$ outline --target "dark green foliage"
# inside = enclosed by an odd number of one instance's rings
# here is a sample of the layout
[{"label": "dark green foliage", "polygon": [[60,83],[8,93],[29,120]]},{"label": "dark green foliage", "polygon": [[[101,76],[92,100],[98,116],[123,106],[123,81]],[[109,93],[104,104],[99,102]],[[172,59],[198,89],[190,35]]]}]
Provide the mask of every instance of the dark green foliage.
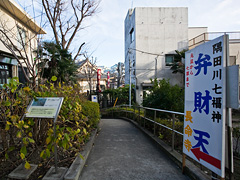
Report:
[{"label": "dark green foliage", "polygon": [[144,107],[148,107],[160,109],[175,111],[179,112],[183,112],[184,110],[184,91],[177,85],[173,85],[175,86],[170,85],[169,81],[168,81],[164,79],[159,81],[159,83],[156,79],[152,81],[153,85],[153,86],[150,91],[150,94],[144,99],[143,104]]},{"label": "dark green foliage", "polygon": [[175,52],[178,53],[174,55],[174,61],[172,65],[171,66],[172,73],[179,73],[177,72],[184,74],[185,72],[185,66],[183,62],[182,63],[182,59],[185,59],[185,53],[187,50],[185,49],[181,51],[176,50]]},{"label": "dark green foliage", "polygon": [[[0,125],[0,134],[2,138],[1,146],[3,147],[3,153],[1,153],[0,158],[3,158],[4,154],[6,159],[10,158],[12,162],[13,160],[8,154],[12,151],[19,151],[19,157],[13,159],[14,161],[21,159],[25,162],[25,168],[30,168],[28,156],[27,155],[34,151],[34,146],[39,147],[42,151],[39,156],[44,159],[49,158],[53,152],[53,147],[56,142],[58,147],[65,151],[77,153],[81,150],[81,148],[88,139],[92,130],[96,127],[100,118],[99,107],[97,103],[88,102],[82,94],[80,94],[80,89],[79,85],[70,86],[63,83],[59,83],[56,85],[50,83],[38,86],[35,91],[28,87],[21,88],[21,87],[17,78],[14,78],[9,80],[9,84],[5,84],[3,89],[1,89],[1,93],[0,104],[1,108]],[[53,120],[51,119],[27,118],[21,119],[28,105],[32,99],[38,97],[65,97],[56,123],[56,139],[54,136]],[[53,77],[51,81],[56,81],[57,77]],[[18,145],[22,143],[22,147]]]},{"label": "dark green foliage", "polygon": [[88,119],[87,123],[92,127],[97,127],[98,121],[99,123],[100,115],[99,104],[95,102],[87,101],[86,101],[81,104],[82,106],[82,112]]},{"label": "dark green foliage", "polygon": [[[106,90],[102,93],[107,94],[108,94],[114,98],[112,99],[114,99],[118,98],[117,103],[117,105],[124,104],[129,104],[129,85],[124,86],[126,87],[120,87],[116,89],[112,89]],[[134,103],[134,85],[132,85],[131,88],[132,88],[131,91],[131,101],[133,105]]]},{"label": "dark green foliage", "polygon": [[58,78],[56,82],[75,82],[76,80],[78,67],[73,60],[71,55],[66,49],[62,49],[61,46],[53,42],[44,42],[43,47],[41,50],[42,54],[42,56],[47,56],[47,58],[43,59],[43,63],[42,63],[38,65],[42,67],[41,75],[42,73],[42,77],[50,81],[51,77],[55,76]]}]

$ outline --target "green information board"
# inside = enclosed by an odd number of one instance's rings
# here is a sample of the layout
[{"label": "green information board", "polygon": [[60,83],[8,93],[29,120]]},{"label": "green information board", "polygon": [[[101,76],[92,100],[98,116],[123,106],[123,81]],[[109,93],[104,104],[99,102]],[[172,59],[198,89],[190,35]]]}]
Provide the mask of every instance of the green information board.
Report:
[{"label": "green information board", "polygon": [[64,98],[62,97],[48,97],[44,98],[40,97],[39,98],[32,100],[32,101],[27,109],[26,117],[41,118],[53,118],[55,119],[59,112]]}]

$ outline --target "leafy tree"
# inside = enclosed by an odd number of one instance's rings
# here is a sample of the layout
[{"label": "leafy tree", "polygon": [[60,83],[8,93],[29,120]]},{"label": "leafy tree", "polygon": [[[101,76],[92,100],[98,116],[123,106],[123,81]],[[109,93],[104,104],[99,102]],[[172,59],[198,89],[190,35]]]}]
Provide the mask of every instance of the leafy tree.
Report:
[{"label": "leafy tree", "polygon": [[38,65],[43,67],[41,73],[43,78],[49,80],[54,76],[58,77],[57,78],[57,82],[65,82],[69,83],[74,82],[76,81],[77,73],[78,66],[77,66],[72,58],[71,54],[65,49],[63,49],[60,45],[53,42],[44,42],[43,45],[41,52],[42,52],[42,57],[44,57],[43,63],[42,63]]},{"label": "leafy tree", "polygon": [[182,61],[182,59],[185,59],[185,53],[187,50],[185,49],[181,51],[175,50],[176,54],[174,56],[174,61],[172,65],[171,66],[172,73],[179,73],[177,72],[184,74],[185,72],[185,65]]},{"label": "leafy tree", "polygon": [[[102,93],[107,94],[113,95],[111,96],[115,99],[118,98],[117,104],[128,104],[129,102],[129,85],[124,86],[126,87],[120,87],[116,89],[112,89],[106,90]],[[131,97],[131,102],[134,102],[134,87],[132,84]]]},{"label": "leafy tree", "polygon": [[159,83],[156,78],[155,80],[152,80],[153,87],[150,90],[150,94],[145,98],[143,102],[143,106],[148,107],[168,110],[182,112],[184,111],[184,91],[177,85],[173,85],[175,86],[170,85],[169,81],[164,79],[159,81]]}]

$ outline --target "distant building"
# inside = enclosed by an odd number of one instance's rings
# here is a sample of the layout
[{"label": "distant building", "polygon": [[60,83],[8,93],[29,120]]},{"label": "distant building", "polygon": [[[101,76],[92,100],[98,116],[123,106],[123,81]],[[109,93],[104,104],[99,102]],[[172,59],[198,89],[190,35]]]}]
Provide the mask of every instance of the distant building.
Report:
[{"label": "distant building", "polygon": [[125,85],[125,68],[124,63],[120,62],[119,61],[117,68],[117,76],[118,74],[117,81],[117,87],[121,87]]},{"label": "distant building", "polygon": [[125,19],[125,84],[129,84],[131,79],[131,83],[135,85],[136,89],[136,103],[141,104],[145,93],[149,86],[151,86],[150,80],[155,78],[160,79],[170,79],[170,84],[183,84],[183,77],[179,74],[173,74],[170,66],[174,59],[175,50],[182,50],[188,48],[188,9],[184,7],[177,8],[155,7],[138,7],[133,9],[129,9],[128,13]]},{"label": "distant building", "polygon": [[97,70],[100,69],[101,69],[101,73],[100,86],[102,91],[106,90],[107,88],[108,79],[107,78],[107,73],[110,72],[110,88],[113,89],[117,87],[117,64],[114,65],[110,67],[100,66],[96,66],[96,65],[91,63],[88,59],[84,60],[81,60],[77,62],[78,67],[79,65],[78,72],[78,82],[82,88],[82,92],[87,92],[91,90],[92,91],[96,91],[97,87]]},{"label": "distant building", "polygon": [[79,66],[78,71],[78,80],[77,80],[82,89],[82,93],[85,92],[91,91],[95,91],[96,90],[97,82],[97,66],[93,64],[87,59],[86,60],[78,61],[77,64]]},{"label": "distant building", "polygon": [[119,87],[122,87],[125,83],[125,78],[124,80],[125,74],[125,72],[124,63],[120,62],[110,67],[103,66],[99,66],[97,67],[102,69],[103,77],[104,78],[106,78],[106,75],[109,71],[110,75],[110,87],[111,89],[115,89]]},{"label": "distant building", "polygon": [[[28,15],[14,0],[0,0],[0,29],[5,33],[0,32],[0,39],[6,39],[4,33],[9,37],[14,44],[8,43],[8,49],[0,40],[0,86],[8,82],[8,78],[19,77],[20,82],[24,83],[25,79],[22,70],[13,54],[14,52],[18,57],[20,52],[16,50],[18,49],[23,55],[27,55],[31,59],[32,52],[37,49],[37,34],[46,34],[46,32],[35,22],[33,18]],[[24,68],[26,69],[26,64],[22,63]],[[24,52],[23,46],[27,52]]]}]

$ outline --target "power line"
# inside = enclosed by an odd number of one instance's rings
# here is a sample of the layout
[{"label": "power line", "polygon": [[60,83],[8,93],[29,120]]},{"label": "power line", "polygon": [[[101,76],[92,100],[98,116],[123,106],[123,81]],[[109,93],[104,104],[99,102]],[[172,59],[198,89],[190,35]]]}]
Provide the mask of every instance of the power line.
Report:
[{"label": "power line", "polygon": [[132,50],[140,52],[146,54],[160,56],[165,56],[165,55],[153,53],[147,52],[141,50],[130,48],[128,49],[131,50]]}]

